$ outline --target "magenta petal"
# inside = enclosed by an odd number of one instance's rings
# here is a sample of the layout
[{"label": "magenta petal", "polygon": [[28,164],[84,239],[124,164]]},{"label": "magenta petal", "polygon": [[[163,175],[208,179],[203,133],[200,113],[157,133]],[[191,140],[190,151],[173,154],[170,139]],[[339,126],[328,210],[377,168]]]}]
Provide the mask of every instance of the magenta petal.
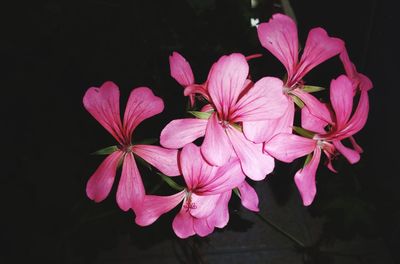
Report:
[{"label": "magenta petal", "polygon": [[229,116],[231,107],[236,103],[238,98],[244,87],[249,71],[249,67],[244,55],[237,53],[235,53],[228,56],[222,56],[217,63],[213,65],[208,84],[208,89],[211,99],[215,106],[217,111],[223,119],[227,118]]},{"label": "magenta petal", "polygon": [[354,149],[359,153],[363,153],[363,151],[362,147],[358,144],[353,136],[350,136],[349,139]]},{"label": "magenta petal", "polygon": [[311,139],[292,134],[278,134],[269,141],[265,143],[264,149],[272,156],[277,159],[284,162],[290,163],[295,159],[306,155],[314,151],[318,141]]},{"label": "magenta petal", "polygon": [[240,196],[242,205],[246,208],[250,210],[255,212],[259,212],[259,206],[258,208],[259,200],[258,196],[257,194],[253,187],[250,185],[245,181],[243,181],[243,182],[238,188],[240,192]]},{"label": "magenta petal", "polygon": [[193,218],[189,213],[186,208],[182,207],[180,211],[175,217],[172,224],[173,228],[174,231],[177,236],[183,239],[193,235],[195,234],[194,226],[193,222]]},{"label": "magenta petal", "polygon": [[118,186],[116,199],[119,206],[123,211],[128,211],[131,207],[134,211],[141,206],[143,200],[145,195],[145,191],[143,183],[132,153],[127,153],[125,156],[122,169],[121,177]]},{"label": "magenta petal", "polygon": [[144,87],[140,87],[132,90],[130,94],[124,115],[124,128],[129,140],[130,140],[133,130],[144,120],[162,112],[164,108],[164,104],[162,99],[154,95],[150,88]]},{"label": "magenta petal", "polygon": [[122,131],[122,127],[120,115],[119,96],[119,89],[113,82],[109,81],[103,84],[100,88],[93,87],[87,90],[84,96],[83,101],[84,106],[89,113],[121,144],[124,143],[125,137]]},{"label": "magenta petal", "polygon": [[335,79],[331,81],[330,90],[330,100],[336,116],[336,125],[339,130],[345,126],[350,117],[352,111],[353,103],[353,91],[352,84],[349,78],[344,75],[340,75],[335,81]]},{"label": "magenta petal", "polygon": [[142,226],[146,226],[150,225],[156,221],[161,215],[173,209],[184,199],[185,195],[185,190],[178,193],[170,196],[166,196],[146,195],[141,206],[135,211],[136,216],[135,220],[136,224]]},{"label": "magenta petal", "polygon": [[350,120],[346,126],[343,130],[338,132],[337,137],[339,139],[341,139],[349,137],[360,131],[364,126],[368,118],[369,104],[368,92],[366,91],[361,91],[361,93],[359,101],[356,109],[353,115]]},{"label": "magenta petal", "polygon": [[124,152],[119,151],[115,151],[108,156],[106,158],[101,164],[90,178],[88,182],[87,181],[86,192],[88,197],[96,202],[100,202],[105,199],[108,195],[110,191],[114,181],[118,164]]},{"label": "magenta petal", "polygon": [[180,175],[178,164],[178,150],[166,149],[158,146],[146,145],[134,145],[132,149],[133,152],[159,170],[164,174],[170,176],[176,176]]},{"label": "magenta petal", "polygon": [[208,120],[193,118],[187,118],[185,119],[179,119],[171,121],[161,132],[160,139],[160,143],[163,147],[170,148],[177,148],[175,149],[181,148],[187,144],[192,142],[198,138],[204,136]]},{"label": "magenta petal", "polygon": [[213,165],[220,166],[224,165],[229,159],[231,155],[232,151],[232,147],[230,142],[222,125],[220,124],[216,113],[213,113],[209,119],[203,143],[201,147],[201,151],[204,157],[209,163]]},{"label": "magenta petal", "polygon": [[294,178],[297,187],[301,195],[304,205],[307,206],[311,204],[316,194],[316,181],[315,183],[316,172],[320,161],[321,153],[320,148],[316,148],[313,154],[313,156],[309,163],[297,172]]},{"label": "magenta petal", "polygon": [[193,208],[190,209],[190,214],[195,217],[197,218],[201,218],[209,216],[215,209],[215,208],[220,197],[220,194],[210,195],[198,195],[192,192],[191,197],[191,201],[190,201]]},{"label": "magenta petal", "polygon": [[232,191],[228,191],[221,194],[214,211],[208,218],[207,216],[207,222],[210,227],[215,227],[222,228],[226,226],[229,220],[229,213],[228,204],[231,197]]},{"label": "magenta petal", "polygon": [[360,83],[359,86],[361,91],[368,91],[373,88],[373,84],[371,80],[368,77],[361,73],[358,74],[358,75]]},{"label": "magenta petal", "polygon": [[298,58],[298,43],[297,28],[295,22],[289,17],[285,15],[281,14],[276,14],[266,23],[262,23],[257,27],[258,35],[259,39],[263,47],[270,51],[273,55],[281,61],[285,67],[288,73],[289,80],[294,72],[295,65],[297,64]]},{"label": "magenta petal", "polygon": [[[326,132],[324,128],[329,124],[326,121],[319,118],[311,114],[309,110],[309,107],[306,106],[301,109],[301,124],[302,128],[307,129],[307,130],[321,134],[325,134]],[[322,104],[326,107],[326,111],[329,111],[326,105]]]},{"label": "magenta petal", "polygon": [[329,110],[324,103],[321,102],[316,98],[312,95],[300,89],[295,89],[290,92],[300,98],[308,108],[311,114],[320,119],[325,121],[326,123],[331,124],[333,123],[331,114]]},{"label": "magenta petal", "polygon": [[170,57],[169,55],[170,73],[171,75],[180,85],[185,87],[190,85],[194,83],[194,78],[192,70],[190,65],[184,57],[182,56],[177,52],[173,52],[173,53]]},{"label": "magenta petal", "polygon": [[352,149],[345,146],[338,140],[337,141],[333,141],[333,143],[336,149],[352,164],[353,164],[357,163],[360,159],[360,153],[355,150]]},{"label": "magenta petal", "polygon": [[262,144],[256,144],[246,139],[242,133],[233,128],[229,128],[227,131],[229,138],[236,153],[240,161],[243,172],[250,178],[257,181],[262,180],[266,177],[266,175],[272,172],[274,168],[274,159],[270,156],[264,153]]},{"label": "magenta petal", "polygon": [[214,231],[214,227],[208,225],[207,218],[194,218],[193,221],[193,226],[196,233],[198,235],[201,237],[204,237],[210,234]]}]

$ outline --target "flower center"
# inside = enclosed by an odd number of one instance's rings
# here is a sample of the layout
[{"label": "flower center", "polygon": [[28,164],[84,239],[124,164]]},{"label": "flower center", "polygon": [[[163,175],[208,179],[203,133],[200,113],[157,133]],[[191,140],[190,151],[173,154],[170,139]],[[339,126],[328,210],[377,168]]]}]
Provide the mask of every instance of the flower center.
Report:
[{"label": "flower center", "polygon": [[191,191],[187,192],[189,191],[186,192],[186,197],[183,207],[184,208],[186,209],[186,212],[189,212],[190,210],[197,209],[197,208],[196,204],[192,202],[192,198],[191,197],[192,193]]}]

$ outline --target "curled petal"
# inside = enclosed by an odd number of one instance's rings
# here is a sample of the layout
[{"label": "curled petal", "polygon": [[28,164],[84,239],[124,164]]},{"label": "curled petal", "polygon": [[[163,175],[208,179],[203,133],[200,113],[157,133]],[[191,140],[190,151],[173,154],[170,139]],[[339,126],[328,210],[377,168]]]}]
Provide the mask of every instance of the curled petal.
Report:
[{"label": "curled petal", "polygon": [[317,118],[318,118],[324,121],[329,124],[333,124],[331,113],[324,103],[321,102],[316,98],[312,95],[300,89],[295,89],[290,92],[300,98],[308,108],[309,112]]},{"label": "curled petal", "polygon": [[338,130],[342,129],[346,124],[350,117],[352,111],[353,103],[353,91],[352,84],[349,78],[345,75],[341,75],[335,80],[331,80],[330,91],[330,100],[333,108],[335,112],[336,120],[336,125]]},{"label": "curled petal", "polygon": [[357,163],[360,159],[360,153],[355,150],[352,149],[345,146],[338,140],[337,141],[333,141],[333,143],[336,149],[352,164],[353,164]]},{"label": "curled petal", "polygon": [[250,185],[245,181],[243,181],[241,185],[240,184],[238,188],[240,192],[240,194],[241,202],[244,207],[250,210],[255,212],[259,212],[259,206],[258,208],[259,200],[258,196],[257,194],[253,187]]},{"label": "curled petal", "polygon": [[[324,120],[317,117],[311,114],[308,106],[306,106],[301,109],[301,124],[302,128],[307,129],[307,130],[321,134],[325,134],[326,132],[324,128],[329,124]],[[322,104],[321,107],[326,107],[326,111],[325,109],[324,111],[330,112],[325,104]]]},{"label": "curled petal", "polygon": [[184,57],[177,52],[173,52],[173,53],[170,57],[169,55],[170,71],[171,75],[180,85],[184,87],[194,84],[194,78],[192,70],[190,65]]},{"label": "curled petal", "polygon": [[350,136],[349,139],[354,149],[359,153],[363,153],[363,151],[362,147],[358,144],[353,136]]}]

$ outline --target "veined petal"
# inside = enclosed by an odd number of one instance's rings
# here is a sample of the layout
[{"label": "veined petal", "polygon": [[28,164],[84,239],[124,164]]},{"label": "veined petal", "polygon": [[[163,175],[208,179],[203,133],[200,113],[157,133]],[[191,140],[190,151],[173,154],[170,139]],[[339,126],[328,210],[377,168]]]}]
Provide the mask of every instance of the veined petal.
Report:
[{"label": "veined petal", "polygon": [[178,237],[183,239],[191,236],[195,234],[194,226],[193,222],[193,218],[187,210],[187,209],[182,206],[181,210],[180,211],[175,217],[172,224],[173,229],[175,233]]},{"label": "veined petal", "polygon": [[187,144],[192,142],[198,138],[202,137],[205,133],[208,120],[203,119],[191,118],[186,118],[184,119],[180,119],[174,120],[167,124],[167,125],[161,132],[160,139],[160,143],[163,147],[170,148],[177,148],[175,149],[181,148]]},{"label": "veined petal", "polygon": [[117,86],[113,82],[109,81],[103,84],[100,88],[94,87],[89,88],[85,94],[83,100],[84,106],[89,113],[121,144],[124,143],[125,138],[122,132],[122,127],[120,115],[119,96],[119,90]]},{"label": "veined petal", "polygon": [[257,27],[258,36],[262,46],[271,52],[274,56],[280,60],[285,67],[288,73],[289,80],[294,73],[294,69],[298,61],[298,43],[297,28],[295,22],[289,17],[285,15],[281,14],[276,14],[266,23],[262,23]]},{"label": "veined petal", "polygon": [[323,120],[329,124],[333,123],[331,114],[329,110],[324,103],[321,102],[316,98],[312,95],[299,89],[295,89],[290,92],[300,98],[308,108],[311,114],[320,119]]},{"label": "veined petal", "polygon": [[162,214],[166,213],[174,208],[184,199],[185,195],[185,191],[184,190],[176,194],[170,196],[166,196],[146,195],[143,201],[142,206],[135,211],[136,216],[135,221],[137,225],[143,226],[147,226],[155,222]]},{"label": "veined petal", "polygon": [[353,103],[353,91],[352,84],[349,78],[344,75],[340,75],[335,81],[335,79],[331,81],[330,90],[330,100],[333,108],[335,112],[336,120],[336,125],[338,130],[342,129],[346,124],[350,117],[352,111]]},{"label": "veined petal", "polygon": [[124,212],[132,208],[135,212],[141,205],[145,195],[145,191],[143,183],[132,153],[126,153],[123,164],[121,176],[118,186],[116,199],[119,206]]},{"label": "veined petal", "polygon": [[139,156],[166,175],[171,176],[176,176],[180,175],[178,164],[178,150],[168,149],[163,148],[158,146],[148,145],[133,145],[132,150],[135,154]]},{"label": "veined petal", "polygon": [[170,57],[169,55],[170,72],[171,76],[182,86],[185,87],[194,84],[194,78],[192,70],[190,65],[184,57],[177,52],[173,52],[173,53]]},{"label": "veined petal", "polygon": [[240,196],[242,205],[249,210],[256,212],[259,212],[259,206],[258,208],[259,200],[258,196],[257,194],[253,187],[250,185],[245,181],[243,181],[241,185],[237,186],[240,192]]},{"label": "veined petal", "polygon": [[313,154],[313,156],[309,163],[297,172],[294,178],[297,187],[301,195],[304,205],[307,206],[311,204],[316,194],[316,181],[315,183],[316,172],[320,161],[321,153],[320,148],[316,148]]},{"label": "veined petal", "polygon": [[184,95],[187,96],[193,96],[196,94],[200,94],[208,101],[210,101],[210,97],[208,93],[207,86],[203,85],[193,84],[194,85],[190,85],[186,87],[185,87],[184,91]]},{"label": "veined petal", "polygon": [[200,236],[200,237],[204,237],[210,234],[214,231],[214,227],[213,226],[209,226],[207,222],[207,218],[194,218],[193,221],[193,226],[196,234]]},{"label": "veined petal", "polygon": [[264,153],[262,144],[256,144],[246,139],[242,133],[233,128],[230,128],[226,130],[235,152],[239,158],[243,172],[250,178],[257,181],[262,180],[266,177],[266,175],[272,172],[274,168],[274,159],[270,156]]},{"label": "veined petal", "polygon": [[226,134],[226,130],[219,121],[216,113],[214,112],[209,119],[208,122],[204,139],[203,143],[201,147],[201,152],[206,160],[212,165],[221,166],[225,164],[229,159],[231,155],[232,151],[232,146]]},{"label": "veined petal", "polygon": [[215,227],[222,228],[226,226],[229,220],[229,213],[228,204],[231,197],[232,191],[228,191],[221,194],[214,211],[208,218],[207,216],[207,222],[210,227]]},{"label": "veined petal", "polygon": [[188,206],[190,207],[189,211],[192,216],[198,218],[208,217],[215,209],[218,201],[220,197],[220,194],[208,195],[197,195],[196,193],[192,193],[190,199],[190,203],[192,203]]},{"label": "veined petal", "polygon": [[295,159],[306,155],[314,151],[317,145],[317,141],[312,139],[307,138],[292,134],[279,134],[274,136],[270,141],[266,142],[264,148],[270,155],[279,160],[285,162],[290,163]]},{"label": "veined petal", "polygon": [[280,118],[283,115],[288,106],[288,99],[283,93],[283,83],[280,79],[272,77],[264,77],[255,83],[253,87],[241,98],[234,107],[233,112],[230,117],[231,122],[252,121],[257,121]]},{"label": "veined petal", "polygon": [[336,149],[352,164],[353,164],[357,163],[360,159],[360,153],[355,150],[352,149],[345,146],[340,142],[342,141],[336,140],[338,141],[333,141],[333,143]]},{"label": "veined petal", "polygon": [[132,90],[130,94],[124,115],[124,126],[125,132],[129,140],[131,139],[132,133],[137,126],[144,120],[162,112],[164,108],[164,104],[162,99],[154,95],[150,88],[144,87],[140,87]]},{"label": "veined petal", "polygon": [[[307,130],[321,134],[325,134],[326,132],[324,128],[329,124],[326,121],[319,118],[311,114],[308,106],[306,106],[301,109],[301,124],[302,128],[307,129]],[[322,104],[326,107],[326,111],[329,111],[326,105]]]},{"label": "veined petal", "polygon": [[212,101],[215,106],[217,111],[220,115],[221,118],[226,119],[229,115],[231,109],[236,102],[240,94],[245,87],[244,87],[249,71],[249,67],[244,55],[237,53],[235,53],[228,56],[222,56],[217,63],[213,65],[208,84],[208,90]]},{"label": "veined petal", "polygon": [[119,151],[115,151],[106,157],[105,159],[90,178],[86,186],[86,192],[88,197],[96,202],[100,202],[105,199],[108,195],[110,191],[114,181],[118,164],[124,152]]}]

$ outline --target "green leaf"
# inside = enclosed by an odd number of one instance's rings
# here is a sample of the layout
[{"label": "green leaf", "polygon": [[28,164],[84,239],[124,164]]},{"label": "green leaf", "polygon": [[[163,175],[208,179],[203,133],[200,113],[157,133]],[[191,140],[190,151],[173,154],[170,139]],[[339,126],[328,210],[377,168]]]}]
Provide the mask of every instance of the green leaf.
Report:
[{"label": "green leaf", "polygon": [[118,147],[114,145],[115,146],[110,146],[99,150],[92,153],[90,154],[95,155],[108,155],[118,150]]},{"label": "green leaf", "polygon": [[196,117],[200,119],[209,119],[212,113],[213,112],[208,112],[192,111],[188,111],[188,113],[189,113]]},{"label": "green leaf", "polygon": [[180,191],[184,190],[184,187],[181,186],[171,179],[172,178],[161,173],[157,173],[162,179],[163,180],[172,188],[176,190]]},{"label": "green leaf", "polygon": [[241,197],[240,192],[238,188],[234,188],[233,191],[240,199]]},{"label": "green leaf", "polygon": [[231,126],[241,132],[243,131],[241,126],[239,124],[233,123],[229,125],[231,125]]},{"label": "green leaf", "polygon": [[133,142],[132,145],[136,145],[141,144],[150,145],[155,143],[159,141],[158,140],[157,138],[149,138],[145,139],[138,141]]},{"label": "green leaf", "polygon": [[291,97],[296,105],[300,108],[303,108],[305,105],[303,101],[298,97],[292,94],[291,93]]},{"label": "green leaf", "polygon": [[314,86],[308,85],[306,85],[302,87],[302,90],[308,93],[311,93],[321,91],[326,89],[324,87]]},{"label": "green leaf", "polygon": [[293,130],[300,135],[305,137],[313,139],[312,138],[314,137],[315,133],[313,132],[300,127],[294,126],[293,125]]},{"label": "green leaf", "polygon": [[313,154],[311,153],[309,154],[308,154],[304,163],[303,168],[311,161]]}]

